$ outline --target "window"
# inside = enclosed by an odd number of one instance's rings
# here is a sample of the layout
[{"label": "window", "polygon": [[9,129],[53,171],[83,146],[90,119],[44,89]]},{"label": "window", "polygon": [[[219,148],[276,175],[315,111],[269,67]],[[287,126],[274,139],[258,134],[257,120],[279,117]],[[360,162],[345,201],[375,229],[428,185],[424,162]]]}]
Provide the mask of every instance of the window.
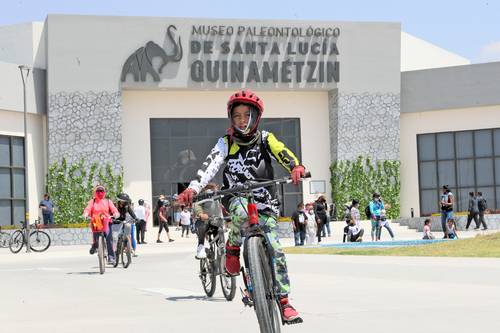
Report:
[{"label": "window", "polygon": [[449,185],[455,196],[455,211],[467,211],[468,205],[468,193],[481,191],[488,202],[488,209],[500,209],[500,128],[466,131],[421,134],[417,136],[419,183],[421,215],[426,215],[440,211],[438,200],[442,185]]},{"label": "window", "polygon": [[20,137],[0,136],[0,225],[12,225],[24,220],[25,206],[26,197],[25,199],[24,154],[24,138]]},{"label": "window", "polygon": [[[203,162],[217,141],[227,130],[227,120],[218,118],[162,118],[160,119],[150,119],[151,158],[152,182],[152,193],[155,202],[159,194],[171,195],[178,192],[180,184],[186,184],[196,177],[197,170],[202,167]],[[259,128],[270,131],[301,159],[300,142],[300,120],[296,118],[262,118]],[[282,214],[289,216],[296,208],[298,202],[302,201],[302,186],[284,185],[277,189],[281,205]],[[286,170],[273,161],[275,177],[282,177],[288,174]],[[222,185],[222,167],[213,180]]]}]

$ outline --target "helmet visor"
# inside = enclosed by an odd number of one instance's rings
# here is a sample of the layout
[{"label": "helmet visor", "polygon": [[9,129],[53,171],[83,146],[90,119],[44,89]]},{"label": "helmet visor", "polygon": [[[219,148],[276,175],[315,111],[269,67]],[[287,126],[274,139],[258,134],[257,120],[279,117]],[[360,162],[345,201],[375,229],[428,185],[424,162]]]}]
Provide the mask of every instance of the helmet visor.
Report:
[{"label": "helmet visor", "polygon": [[243,135],[251,134],[252,131],[255,130],[257,124],[259,120],[259,111],[255,107],[243,104],[235,107],[231,110],[231,124],[235,131]]}]

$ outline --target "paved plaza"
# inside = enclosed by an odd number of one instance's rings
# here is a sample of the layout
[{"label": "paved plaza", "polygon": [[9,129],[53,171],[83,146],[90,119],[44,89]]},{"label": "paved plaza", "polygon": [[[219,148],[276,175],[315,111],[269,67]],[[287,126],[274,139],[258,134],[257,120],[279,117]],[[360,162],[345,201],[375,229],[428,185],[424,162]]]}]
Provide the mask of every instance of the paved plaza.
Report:
[{"label": "paved plaza", "polygon": [[[259,332],[254,310],[244,308],[238,294],[233,302],[225,302],[219,287],[213,299],[206,299],[197,275],[198,263],[194,258],[195,238],[183,239],[175,232],[176,242],[159,244],[150,243],[139,248],[139,255],[129,269],[109,267],[103,276],[98,274],[97,257],[88,255],[88,246],[51,247],[46,253],[12,254],[6,249],[0,250],[0,319],[2,332],[107,332]],[[289,255],[288,260],[292,289],[291,297],[295,306],[303,314],[304,324],[284,327],[284,332],[454,332],[498,332],[500,301],[500,259],[374,257],[310,255]]]}]

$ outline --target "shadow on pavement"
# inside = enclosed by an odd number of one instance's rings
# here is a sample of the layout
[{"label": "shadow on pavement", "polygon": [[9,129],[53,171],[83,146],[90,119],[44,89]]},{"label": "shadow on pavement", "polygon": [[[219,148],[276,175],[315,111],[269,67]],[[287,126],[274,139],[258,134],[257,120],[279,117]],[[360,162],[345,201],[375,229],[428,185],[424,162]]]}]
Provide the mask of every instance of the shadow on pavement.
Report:
[{"label": "shadow on pavement", "polygon": [[167,297],[166,300],[174,302],[181,301],[199,301],[218,302],[225,302],[227,301],[223,298],[210,298],[206,296],[202,295],[190,295],[186,296],[177,296]]}]

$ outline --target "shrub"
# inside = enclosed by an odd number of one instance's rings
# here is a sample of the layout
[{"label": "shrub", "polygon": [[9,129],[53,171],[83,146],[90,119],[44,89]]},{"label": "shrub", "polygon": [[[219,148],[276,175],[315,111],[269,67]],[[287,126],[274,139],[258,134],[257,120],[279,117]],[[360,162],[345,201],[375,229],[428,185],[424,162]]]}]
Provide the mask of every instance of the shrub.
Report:
[{"label": "shrub", "polygon": [[385,204],[389,204],[386,210],[389,218],[398,218],[400,214],[400,162],[389,160],[372,162],[372,160],[368,157],[359,156],[356,160],[350,161],[336,161],[330,166],[331,176],[332,198],[337,208],[336,213],[338,219],[344,219],[344,210],[345,204],[357,198],[360,202],[359,210],[363,216],[365,208],[372,198],[373,191],[380,193]]},{"label": "shrub", "polygon": [[54,219],[56,224],[72,224],[84,222],[81,217],[83,210],[93,195],[93,189],[98,184],[105,186],[107,191],[107,197],[113,199],[123,190],[123,170],[117,173],[113,172],[111,165],[107,164],[103,166],[94,163],[87,167],[83,159],[76,163],[70,164],[64,159],[60,163],[56,162],[49,166],[47,178],[47,189],[56,207],[54,214]]}]

